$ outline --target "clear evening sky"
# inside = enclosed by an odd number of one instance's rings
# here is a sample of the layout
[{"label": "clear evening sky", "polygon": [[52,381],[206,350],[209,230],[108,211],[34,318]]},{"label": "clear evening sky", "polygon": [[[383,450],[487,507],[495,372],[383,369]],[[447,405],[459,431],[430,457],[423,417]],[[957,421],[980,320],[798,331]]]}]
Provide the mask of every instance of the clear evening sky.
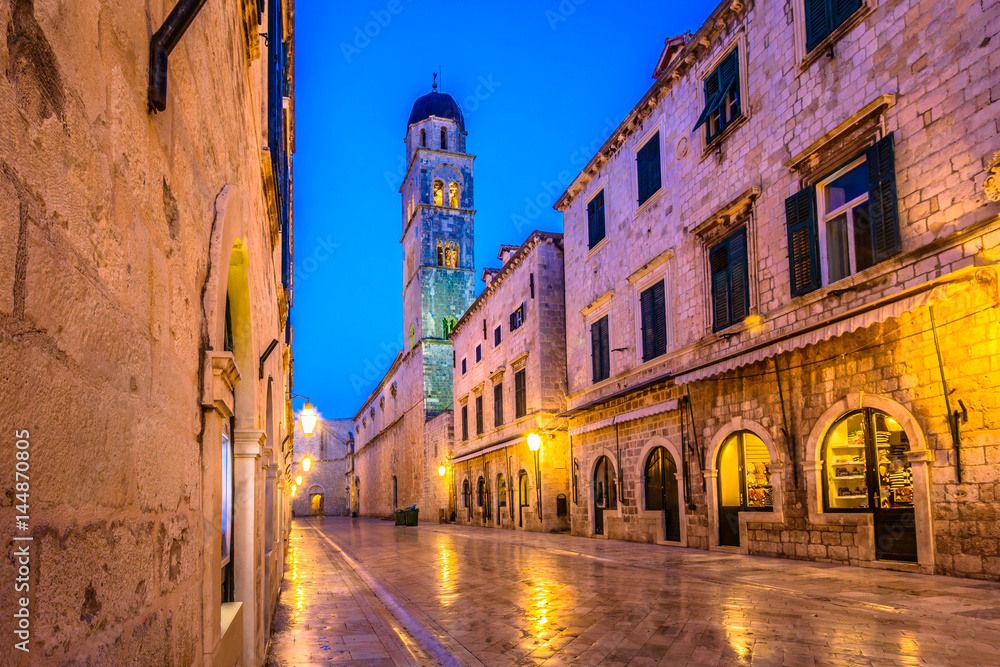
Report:
[{"label": "clear evening sky", "polygon": [[406,124],[413,100],[431,90],[432,72],[442,69],[439,91],[448,93],[464,108],[468,151],[475,156],[475,268],[479,293],[481,268],[500,266],[496,256],[501,243],[520,244],[533,229],[562,232],[562,217],[550,206],[652,83],[651,75],[666,38],[698,29],[717,3],[713,0],[642,2],[635,0],[511,0],[501,3],[435,3],[418,0],[355,1],[299,0],[296,4],[296,151],[294,157],[295,252],[294,311],[295,393],[308,395],[323,417],[352,417],[383,375],[402,344],[401,200],[397,190],[402,180]]}]

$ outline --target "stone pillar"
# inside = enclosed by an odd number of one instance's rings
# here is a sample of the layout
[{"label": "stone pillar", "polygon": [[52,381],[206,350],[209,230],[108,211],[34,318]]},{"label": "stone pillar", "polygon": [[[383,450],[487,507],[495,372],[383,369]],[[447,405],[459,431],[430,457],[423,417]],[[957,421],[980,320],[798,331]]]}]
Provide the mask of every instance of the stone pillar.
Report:
[{"label": "stone pillar", "polygon": [[266,437],[264,430],[250,429],[236,429],[233,438],[235,463],[234,527],[234,556],[235,600],[243,603],[243,655],[245,664],[257,664],[258,623],[262,602],[257,583],[259,561],[257,556],[258,536],[256,502],[259,483],[257,479],[262,448]]}]

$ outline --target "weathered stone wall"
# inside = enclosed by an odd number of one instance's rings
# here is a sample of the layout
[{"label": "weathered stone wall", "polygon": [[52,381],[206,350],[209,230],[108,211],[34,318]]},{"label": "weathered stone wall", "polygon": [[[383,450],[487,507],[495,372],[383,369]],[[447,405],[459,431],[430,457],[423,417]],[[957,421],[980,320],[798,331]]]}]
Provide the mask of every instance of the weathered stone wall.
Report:
[{"label": "weathered stone wall", "polygon": [[[353,423],[350,419],[320,419],[313,434],[308,436],[302,433],[300,423],[296,423],[292,478],[302,474],[303,481],[292,500],[292,512],[298,516],[321,514],[331,516],[345,516],[350,515],[348,478],[346,474],[349,469],[348,451]],[[312,497],[316,494],[323,495],[323,509],[319,512],[312,507]],[[309,457],[311,464],[308,472],[303,469],[301,463],[304,457]]]},{"label": "weathered stone wall", "polygon": [[[988,202],[983,192],[986,160],[1000,147],[1000,99],[992,73],[999,62],[1000,7],[996,3],[914,1],[867,3],[832,39],[832,58],[825,47],[808,56],[800,45],[801,2],[721,3],[558,204],[565,214],[566,292],[569,408],[597,403],[572,418],[574,456],[582,462],[573,532],[590,532],[592,465],[601,453],[622,454],[622,504],[608,527],[609,535],[646,541],[654,535],[631,494],[642,471],[641,449],[659,437],[686,451],[692,508],[686,511],[686,542],[704,549],[716,543],[708,507],[715,480],[700,473],[713,467],[712,448],[726,434],[751,424],[770,438],[781,470],[783,516],[747,522],[746,547],[753,553],[856,563],[869,561],[870,537],[862,524],[816,511],[818,443],[837,412],[877,404],[898,419],[913,415],[914,436],[927,443],[914,462],[929,469],[929,542],[921,545],[920,568],[927,572],[997,578],[995,518],[998,512],[995,401],[998,380],[995,272],[974,272],[1000,259],[1000,204]],[[791,296],[784,199],[839,167],[878,137],[893,134],[901,252],[853,276],[800,297]],[[743,225],[748,233],[750,317],[720,334],[713,333],[707,248]],[[707,147],[703,128],[691,132],[704,105],[703,79],[733,47],[739,51],[742,117]],[[685,375],[687,371],[793,335],[911,288],[919,296],[901,306],[872,312],[807,347],[783,354],[771,347],[734,370]],[[660,274],[667,280],[668,353],[654,361],[643,362],[637,295],[644,276]],[[963,484],[958,483],[929,316],[928,304],[934,304],[953,409],[961,397],[969,418],[962,428]],[[642,207],[636,206],[635,151],[659,132],[663,188]],[[588,313],[604,307],[610,315],[611,369],[609,380],[591,383]],[[607,239],[593,249],[588,248],[587,201],[604,189]],[[780,364],[793,449],[787,447],[773,364]],[[666,380],[638,387],[670,372],[688,384],[677,388]],[[618,417],[617,437],[613,423],[594,429],[594,423]],[[930,280],[962,281],[931,290]],[[690,390],[694,424],[683,399]]]},{"label": "weathered stone wall", "polygon": [[[206,3],[170,57],[166,111],[153,115],[147,109],[149,33],[158,28],[174,3],[116,5],[91,1],[54,3],[8,0],[0,2],[0,21],[8,37],[0,42],[0,128],[0,287],[0,414],[7,433],[0,448],[4,461],[14,461],[12,432],[24,429],[30,433],[30,480],[32,664],[80,663],[135,664],[151,661],[185,665],[210,662],[219,645],[218,562],[211,560],[215,538],[210,508],[220,500],[211,482],[219,444],[199,442],[203,438],[202,389],[213,377],[201,377],[210,332],[202,306],[212,257],[209,245],[217,220],[217,200],[227,184],[242,210],[240,237],[246,252],[251,310],[248,355],[256,359],[272,339],[283,340],[280,272],[262,182],[260,60],[246,59],[241,2]],[[239,414],[239,428],[267,430],[278,461],[285,435],[286,371],[281,347],[266,362],[264,380],[258,382],[256,363],[240,369],[249,400]],[[246,551],[258,601],[243,608],[248,627],[264,628],[263,545],[259,539]],[[252,521],[263,537],[263,460],[256,462]],[[12,586],[0,592],[0,614],[12,619],[15,603]],[[0,579],[14,581],[10,541],[0,562]],[[5,525],[13,526],[13,496],[0,500]],[[0,662],[29,664],[7,644]],[[272,426],[267,425],[267,376],[272,378]],[[244,665],[262,656],[264,636],[258,631],[256,655],[244,656]]]}]

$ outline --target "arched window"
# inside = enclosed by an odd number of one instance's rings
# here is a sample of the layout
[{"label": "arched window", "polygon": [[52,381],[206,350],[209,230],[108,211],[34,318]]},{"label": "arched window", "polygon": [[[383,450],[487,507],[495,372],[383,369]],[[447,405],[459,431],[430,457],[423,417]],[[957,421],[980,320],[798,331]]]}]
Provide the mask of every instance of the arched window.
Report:
[{"label": "arched window", "polygon": [[451,268],[458,268],[459,258],[459,247],[457,242],[450,243],[451,247]]},{"label": "arched window", "polygon": [[422,147],[426,147],[426,133],[425,129],[421,129],[420,132],[420,142]]},{"label": "arched window", "polygon": [[644,486],[645,510],[664,512],[665,540],[680,541],[680,521],[676,465],[670,453],[663,447],[656,447],[650,454],[646,462],[644,473]]},{"label": "arched window", "polygon": [[445,244],[444,257],[444,267],[452,267],[452,244],[449,242]]},{"label": "arched window", "polygon": [[440,131],[440,142],[441,150],[448,150],[447,133],[446,128],[442,127]]},{"label": "arched window", "polygon": [[453,181],[449,183],[449,206],[455,208],[459,208],[459,187],[457,182]]},{"label": "arched window", "polygon": [[841,512],[882,510],[913,507],[913,490],[911,464],[905,455],[911,447],[903,427],[886,413],[869,408],[848,413],[838,420],[828,433],[824,445],[824,485],[825,511]]},{"label": "arched window", "polygon": [[731,434],[722,444],[717,457],[719,512],[719,544],[726,546],[740,546],[739,513],[743,511],[769,511],[773,506],[772,483],[770,455],[764,442],[756,435],[747,431]]},{"label": "arched window", "polygon": [[444,256],[443,243],[440,241],[438,241],[437,246],[437,262],[438,266],[444,266]]},{"label": "arched window", "polygon": [[484,478],[480,477],[477,483],[477,506],[482,507],[484,506],[486,491],[486,486]]},{"label": "arched window", "polygon": [[433,203],[440,206],[443,205],[444,197],[444,185],[443,181],[439,180],[435,180],[433,184]]},{"label": "arched window", "polygon": [[501,507],[505,507],[507,503],[507,494],[506,483],[503,475],[501,473],[498,477],[497,485],[498,491],[498,505]]}]

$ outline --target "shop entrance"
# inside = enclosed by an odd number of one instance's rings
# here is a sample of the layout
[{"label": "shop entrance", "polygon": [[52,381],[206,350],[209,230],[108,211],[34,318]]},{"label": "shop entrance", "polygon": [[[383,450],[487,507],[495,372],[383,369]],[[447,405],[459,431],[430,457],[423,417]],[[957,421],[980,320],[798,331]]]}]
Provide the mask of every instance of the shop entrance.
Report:
[{"label": "shop entrance", "polygon": [[594,498],[594,535],[605,535],[604,514],[605,510],[616,509],[617,505],[614,470],[608,457],[601,455],[596,467],[593,480]]},{"label": "shop entrance", "polygon": [[519,527],[523,527],[524,512],[524,508],[529,505],[529,482],[527,474],[522,470],[518,477],[518,497],[519,512],[518,523]]},{"label": "shop entrance", "polygon": [[770,465],[770,456],[764,442],[752,432],[744,431],[729,436],[720,447],[717,460],[719,511],[719,545],[740,547],[739,518],[740,512],[751,511],[770,511],[773,506]]},{"label": "shop entrance", "polygon": [[824,512],[872,513],[874,522],[876,559],[917,562],[917,546],[911,465],[905,456],[911,447],[902,426],[886,413],[870,408],[865,408],[845,415],[829,430],[824,447]]},{"label": "shop entrance", "polygon": [[662,511],[663,517],[664,539],[668,541],[680,541],[680,517],[678,496],[677,469],[671,454],[663,447],[656,447],[650,454],[646,462],[644,474],[645,510]]}]

